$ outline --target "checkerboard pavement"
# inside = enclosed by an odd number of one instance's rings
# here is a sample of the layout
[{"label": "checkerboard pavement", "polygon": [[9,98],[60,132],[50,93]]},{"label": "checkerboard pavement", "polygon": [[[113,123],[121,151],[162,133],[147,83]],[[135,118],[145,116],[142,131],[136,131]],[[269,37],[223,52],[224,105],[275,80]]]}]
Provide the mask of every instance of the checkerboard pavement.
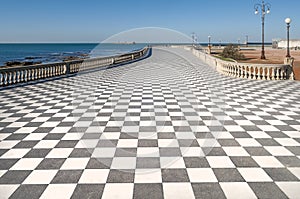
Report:
[{"label": "checkerboard pavement", "polygon": [[153,48],[152,56],[142,61],[105,70],[91,72],[57,80],[0,90],[0,198],[165,198],[300,198],[300,83],[293,81],[261,81],[231,78],[221,75],[200,61],[189,52],[182,49],[164,48]]}]

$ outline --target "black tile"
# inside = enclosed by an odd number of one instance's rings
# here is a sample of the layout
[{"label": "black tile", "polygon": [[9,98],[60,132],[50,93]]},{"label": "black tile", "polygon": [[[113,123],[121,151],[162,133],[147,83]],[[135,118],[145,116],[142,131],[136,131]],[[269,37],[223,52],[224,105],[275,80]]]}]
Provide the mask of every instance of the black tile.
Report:
[{"label": "black tile", "polygon": [[26,158],[45,158],[47,155],[51,150],[52,149],[32,149],[23,157]]},{"label": "black tile", "polygon": [[218,143],[223,147],[226,146],[240,146],[240,144],[234,139],[218,139]]},{"label": "black tile", "polygon": [[182,140],[184,139],[180,140],[178,140],[179,147],[200,147],[198,141],[196,140],[192,140],[186,139]]},{"label": "black tile", "polygon": [[278,142],[271,138],[267,138],[265,139],[256,139],[256,141],[257,141],[263,146],[280,146],[280,144]]},{"label": "black tile", "polygon": [[42,160],[42,162],[38,165],[36,169],[39,170],[45,170],[60,169],[62,165],[66,159],[62,158],[45,158],[47,159]]},{"label": "black tile", "polygon": [[186,168],[209,168],[210,166],[206,158],[202,157],[185,157],[183,158],[185,163]]},{"label": "black tile", "polygon": [[79,180],[82,174],[83,170],[59,170],[56,175],[51,182],[51,184],[55,184],[70,183],[78,183]]},{"label": "black tile", "polygon": [[[1,156],[7,152],[8,151],[10,150],[8,149],[0,149],[0,156]],[[0,161],[1,161],[1,160],[0,159]],[[1,165],[1,164],[0,163],[0,165]]]},{"label": "black tile", "polygon": [[109,183],[133,183],[134,181],[134,170],[110,170],[107,181]]},{"label": "black tile", "polygon": [[160,158],[152,157],[138,157],[137,160],[137,168],[160,168]]},{"label": "black tile", "polygon": [[47,185],[20,185],[16,191],[10,196],[10,199],[20,199],[18,198],[27,199],[36,199],[40,198],[40,197],[44,191],[46,189]]},{"label": "black tile", "polygon": [[295,156],[277,156],[276,158],[286,167],[300,167],[300,159]]},{"label": "black tile", "polygon": [[248,183],[251,188],[254,192],[257,197],[263,199],[283,199],[288,198],[280,189],[275,183],[269,182],[256,182],[250,183],[252,182]]},{"label": "black tile", "polygon": [[173,148],[169,147],[170,148],[165,147],[167,148],[159,148],[160,156],[163,157],[176,157],[181,156],[181,152],[179,148],[171,147]]},{"label": "black tile", "polygon": [[91,157],[93,150],[94,149],[89,149],[75,148],[71,153],[69,156],[70,157]]},{"label": "black tile", "polygon": [[50,133],[50,131],[51,131],[55,128],[53,127],[39,127],[32,133]]},{"label": "black tile", "polygon": [[252,138],[248,133],[244,132],[230,132],[231,135],[235,138]]},{"label": "black tile", "polygon": [[298,156],[300,156],[300,146],[288,146],[284,147],[286,148],[295,155]]},{"label": "black tile", "polygon": [[101,198],[101,197],[103,193],[104,188],[104,184],[78,184],[75,189],[71,198],[72,199],[79,199],[86,198],[93,199],[97,199]]},{"label": "black tile", "polygon": [[116,147],[118,142],[118,140],[99,140],[99,142],[97,144],[97,148],[106,147]]},{"label": "black tile", "polygon": [[259,167],[259,166],[256,162],[252,157],[247,157],[243,156],[239,157],[237,156],[233,156],[235,157],[230,157],[231,161],[235,164],[236,167]]},{"label": "black tile", "polygon": [[137,155],[137,148],[117,148],[115,153],[115,157],[136,157]]},{"label": "black tile", "polygon": [[272,181],[298,181],[298,178],[293,175],[288,169],[284,168],[264,168],[265,172],[274,180]]},{"label": "black tile", "polygon": [[226,198],[224,194],[222,189],[218,183],[193,183],[192,186],[194,192],[195,198],[200,199],[224,199]]},{"label": "black tile", "polygon": [[61,140],[65,134],[61,133],[50,133],[46,135],[43,139],[44,140]]},{"label": "black tile", "polygon": [[112,158],[91,158],[88,163],[86,167],[86,169],[110,169],[112,162]]},{"label": "black tile", "polygon": [[186,169],[162,169],[162,181],[165,182],[189,182],[189,178]]},{"label": "black tile", "polygon": [[8,170],[20,159],[0,159],[0,170]]},{"label": "black tile", "polygon": [[40,141],[22,141],[20,142],[16,145],[12,148],[32,148]]},{"label": "black tile", "polygon": [[5,173],[5,174],[0,177],[0,184],[21,184],[28,176],[32,171],[15,170],[10,170]]},{"label": "black tile", "polygon": [[138,147],[158,147],[158,141],[155,139],[139,139],[138,142]]},{"label": "black tile", "polygon": [[238,171],[237,169],[231,168],[214,168],[213,170],[219,182],[243,182],[245,181],[241,175]]},{"label": "black tile", "polygon": [[210,156],[226,156],[226,154],[224,150],[220,147],[202,147],[202,149],[205,155]]},{"label": "black tile", "polygon": [[271,155],[267,150],[262,147],[244,147],[245,150],[252,156],[271,156]]},{"label": "black tile", "polygon": [[163,189],[162,184],[157,184],[154,183],[150,184],[136,184],[134,185],[134,189],[133,198],[136,199],[163,199]]},{"label": "black tile", "polygon": [[74,148],[78,142],[78,140],[63,140],[59,141],[57,145],[56,144],[55,148]]},{"label": "black tile", "polygon": [[18,134],[12,134],[6,138],[4,139],[7,140],[22,140],[26,137],[28,137],[26,136],[30,134],[24,134],[26,133],[22,134],[24,133],[20,134],[22,133]]}]

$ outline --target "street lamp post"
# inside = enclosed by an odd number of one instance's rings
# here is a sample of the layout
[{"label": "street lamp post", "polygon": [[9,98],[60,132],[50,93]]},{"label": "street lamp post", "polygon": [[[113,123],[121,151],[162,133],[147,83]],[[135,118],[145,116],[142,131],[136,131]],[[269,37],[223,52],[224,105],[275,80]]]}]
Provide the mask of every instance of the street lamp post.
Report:
[{"label": "street lamp post", "polygon": [[290,18],[286,18],[285,21],[285,22],[287,25],[287,53],[286,57],[289,58],[291,57],[290,52],[290,44],[289,46],[290,40],[290,32],[289,34],[291,19]]},{"label": "street lamp post", "polygon": [[211,53],[211,36],[208,36],[208,49],[210,55]]},{"label": "street lamp post", "polygon": [[265,54],[265,44],[264,37],[265,15],[270,13],[270,11],[271,5],[269,3],[265,3],[264,0],[262,0],[262,3],[261,4],[257,4],[254,6],[255,10],[255,14],[259,14],[259,10],[261,11],[262,27],[262,44],[261,59],[266,59]]}]

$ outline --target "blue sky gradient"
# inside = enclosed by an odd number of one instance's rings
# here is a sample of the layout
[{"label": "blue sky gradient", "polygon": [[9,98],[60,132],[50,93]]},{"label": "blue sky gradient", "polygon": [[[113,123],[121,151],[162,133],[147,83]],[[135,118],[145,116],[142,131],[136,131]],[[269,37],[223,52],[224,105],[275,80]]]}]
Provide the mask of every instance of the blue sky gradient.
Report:
[{"label": "blue sky gradient", "polygon": [[[261,23],[260,16],[254,14],[254,4],[262,1],[258,0],[191,0],[187,1],[163,0],[50,0],[1,0],[0,11],[0,22],[1,26],[0,37],[0,43],[15,42],[99,42],[114,34],[134,28],[149,27],[157,27],[174,29],[188,35],[194,32],[198,35],[199,42],[207,42],[207,35],[212,35],[212,42],[237,42],[238,39],[245,42],[245,36],[249,35],[249,41],[260,41],[261,35]],[[271,12],[266,19],[266,40],[270,41],[275,38],[285,38],[286,34],[286,27],[284,21],[285,17],[291,17],[293,21],[291,25],[291,38],[300,38],[300,16],[299,12],[300,4],[300,0],[269,0],[268,2],[272,4]]]}]

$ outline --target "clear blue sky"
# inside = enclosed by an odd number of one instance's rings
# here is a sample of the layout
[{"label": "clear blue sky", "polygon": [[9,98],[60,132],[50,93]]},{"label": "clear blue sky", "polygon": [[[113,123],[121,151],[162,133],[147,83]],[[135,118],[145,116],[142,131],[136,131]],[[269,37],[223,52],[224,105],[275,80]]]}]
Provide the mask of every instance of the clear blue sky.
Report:
[{"label": "clear blue sky", "polygon": [[[206,42],[208,34],[212,36],[212,40],[216,42],[220,40],[230,42],[235,42],[239,39],[245,41],[245,35],[249,35],[250,41],[260,41],[260,34],[261,26],[260,17],[254,14],[254,4],[260,2],[260,0],[182,0],[178,1],[174,0],[1,0],[0,9],[0,22],[1,26],[0,37],[0,42],[98,42],[112,35],[132,28],[151,27],[160,27],[173,29],[189,35],[193,32],[197,34],[200,42]],[[272,3],[271,14],[267,15],[266,22],[266,40],[270,41],[274,38],[284,38],[286,33],[284,18],[291,17],[293,21],[291,25],[291,38],[300,38],[300,0],[270,0],[267,2]]]}]

